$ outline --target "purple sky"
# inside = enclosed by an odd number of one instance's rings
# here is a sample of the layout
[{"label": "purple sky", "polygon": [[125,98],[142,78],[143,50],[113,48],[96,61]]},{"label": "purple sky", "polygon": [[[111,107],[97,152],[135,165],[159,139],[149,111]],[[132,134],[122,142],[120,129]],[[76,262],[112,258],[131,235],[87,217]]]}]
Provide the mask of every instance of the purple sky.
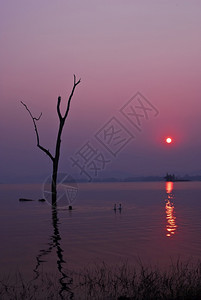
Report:
[{"label": "purple sky", "polygon": [[[1,169],[0,182],[28,181],[37,178],[43,178],[51,172],[51,162],[37,147],[32,123],[27,113],[21,105],[20,100],[24,101],[37,117],[42,110],[43,115],[38,125],[42,145],[53,151],[58,123],[56,112],[57,97],[61,94],[63,101],[67,98],[72,86],[74,73],[83,80],[78,87],[72,102],[70,114],[63,134],[60,167],[60,172],[70,172],[79,174],[78,168],[72,168],[69,158],[88,141],[93,142],[95,133],[111,118],[115,117],[123,122],[128,131],[135,135],[135,139],[122,149],[115,158],[107,153],[111,163],[99,174],[105,176],[113,174],[144,175],[164,175],[167,171],[179,174],[201,174],[201,82],[201,2],[185,0],[175,1],[162,0],[128,1],[94,1],[68,0],[52,1],[2,0],[0,6],[0,27],[1,49],[0,64],[1,68],[0,87],[1,107],[0,111]],[[119,113],[119,109],[138,91],[148,99],[159,112],[158,116],[143,122],[141,134]],[[167,146],[162,141],[168,134],[174,138],[174,144]],[[105,154],[105,149],[96,143],[96,147]]]}]

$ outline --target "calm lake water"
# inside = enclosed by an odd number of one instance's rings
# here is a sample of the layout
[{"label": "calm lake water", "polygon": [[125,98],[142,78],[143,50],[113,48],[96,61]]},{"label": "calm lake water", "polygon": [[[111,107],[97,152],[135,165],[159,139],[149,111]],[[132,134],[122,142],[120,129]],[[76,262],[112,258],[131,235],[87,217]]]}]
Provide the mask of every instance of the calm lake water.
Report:
[{"label": "calm lake water", "polygon": [[[189,258],[196,259],[201,259],[201,182],[178,182],[172,183],[161,182],[141,183],[105,183],[79,184],[79,192],[72,211],[59,207],[57,211],[51,209],[51,205],[36,201],[43,196],[41,185],[0,185],[1,194],[1,228],[0,259],[1,275],[19,271],[31,278],[33,276],[42,272],[60,272],[64,269],[77,269],[90,264],[104,261],[110,264],[115,264],[126,260],[133,264],[140,260],[145,263],[164,265],[170,263],[170,259],[175,259],[179,256],[183,259]],[[32,202],[18,202],[19,197],[36,199]],[[122,210],[113,211],[114,203],[122,205]]]}]

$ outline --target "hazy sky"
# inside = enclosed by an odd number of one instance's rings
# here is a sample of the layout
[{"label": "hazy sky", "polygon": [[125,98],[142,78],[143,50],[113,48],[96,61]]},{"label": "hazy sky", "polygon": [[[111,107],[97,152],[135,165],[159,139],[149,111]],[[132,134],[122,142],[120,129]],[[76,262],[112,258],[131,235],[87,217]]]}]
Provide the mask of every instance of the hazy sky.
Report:
[{"label": "hazy sky", "polygon": [[[0,66],[1,70],[0,81],[0,94],[1,100],[0,119],[1,125],[0,136],[1,144],[0,151],[1,169],[0,182],[28,181],[48,175],[51,170],[51,161],[36,146],[36,140],[32,122],[19,100],[24,101],[37,117],[43,111],[43,115],[38,125],[42,145],[53,151],[58,124],[56,112],[57,97],[61,95],[63,102],[63,110],[73,83],[73,73],[83,80],[77,88],[63,134],[60,167],[61,172],[69,172],[83,178],[78,167],[72,167],[71,157],[78,159],[81,165],[80,150],[86,143],[97,150],[93,162],[99,163],[99,177],[113,174],[144,175],[163,175],[167,172],[201,174],[201,41],[201,1],[137,0],[118,1],[44,0],[1,0],[0,9],[0,31],[1,47]],[[138,91],[149,101],[147,115],[139,117],[141,132],[119,111]],[[107,142],[115,136],[100,136],[113,128],[117,132],[110,151],[100,142],[101,138]],[[173,145],[165,145],[163,141],[168,134],[174,138]],[[93,163],[88,161],[85,168],[94,178]],[[131,101],[135,109],[139,98]],[[102,158],[110,162],[104,165]],[[142,116],[142,110],[137,111]],[[124,136],[120,138],[123,129]]]}]

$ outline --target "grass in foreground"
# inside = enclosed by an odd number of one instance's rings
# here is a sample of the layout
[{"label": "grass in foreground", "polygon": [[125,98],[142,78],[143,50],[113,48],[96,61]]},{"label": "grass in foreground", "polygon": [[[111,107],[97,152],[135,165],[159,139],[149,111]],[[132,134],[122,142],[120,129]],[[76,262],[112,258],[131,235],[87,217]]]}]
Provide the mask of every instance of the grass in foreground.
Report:
[{"label": "grass in foreground", "polygon": [[201,261],[194,264],[187,262],[185,263],[178,260],[175,264],[173,264],[165,271],[161,271],[157,268],[145,267],[141,264],[137,267],[131,267],[127,262],[114,267],[107,265],[104,263],[86,268],[77,273],[70,271],[66,272],[66,276],[59,277],[54,275],[42,274],[38,280],[26,281],[20,274],[16,275],[14,283],[10,277],[4,278],[0,280],[0,300],[14,299],[18,300],[27,299],[55,299],[93,299],[114,300],[112,299],[124,300],[128,299],[151,300],[165,299],[169,300],[178,299],[201,299]]}]

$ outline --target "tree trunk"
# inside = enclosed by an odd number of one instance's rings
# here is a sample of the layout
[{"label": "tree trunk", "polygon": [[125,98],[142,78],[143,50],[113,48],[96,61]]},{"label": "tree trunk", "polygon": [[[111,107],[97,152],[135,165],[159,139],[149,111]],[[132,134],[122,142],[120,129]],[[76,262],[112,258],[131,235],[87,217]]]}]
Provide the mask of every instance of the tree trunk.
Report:
[{"label": "tree trunk", "polygon": [[51,187],[52,199],[52,205],[55,206],[56,206],[57,202],[57,181],[58,165],[58,161],[60,160],[55,158],[53,162],[53,166],[52,181]]},{"label": "tree trunk", "polygon": [[57,181],[58,167],[60,154],[61,140],[61,136],[64,124],[64,120],[62,119],[60,119],[60,121],[58,133],[56,144],[55,155],[53,162],[53,166],[52,181],[52,205],[55,206],[56,206],[57,200]]}]

